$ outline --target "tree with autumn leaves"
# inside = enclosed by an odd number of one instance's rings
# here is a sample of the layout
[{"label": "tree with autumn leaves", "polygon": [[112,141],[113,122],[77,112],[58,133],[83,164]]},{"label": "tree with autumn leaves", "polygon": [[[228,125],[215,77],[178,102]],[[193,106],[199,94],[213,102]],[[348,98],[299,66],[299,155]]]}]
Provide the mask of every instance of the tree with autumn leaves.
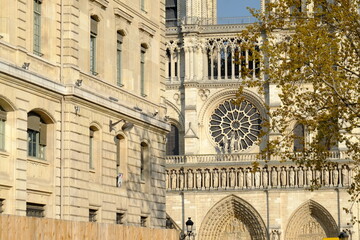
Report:
[{"label": "tree with autumn leaves", "polygon": [[[243,40],[240,44],[240,48],[250,49],[252,60],[260,61],[262,77],[255,79],[251,77],[253,69],[242,69],[244,86],[251,87],[257,87],[263,95],[277,90],[280,104],[268,108],[268,119],[264,123],[265,134],[271,133],[266,147],[262,153],[268,157],[280,156],[283,161],[292,160],[299,164],[320,169],[326,165],[336,164],[336,161],[329,161],[331,157],[350,159],[355,166],[352,184],[349,191],[354,201],[359,201],[360,185],[360,65],[360,0],[355,0],[271,0],[263,2],[263,10],[251,10],[252,14],[260,21],[247,27],[240,35]],[[240,55],[234,61],[242,61]],[[314,182],[314,186],[320,183]],[[241,96],[242,86],[239,96]]]}]

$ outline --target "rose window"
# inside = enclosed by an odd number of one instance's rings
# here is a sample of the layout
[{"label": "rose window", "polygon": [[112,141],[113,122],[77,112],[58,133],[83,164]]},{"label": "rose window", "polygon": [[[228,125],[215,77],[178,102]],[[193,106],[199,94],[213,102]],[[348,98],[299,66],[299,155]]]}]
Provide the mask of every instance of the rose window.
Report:
[{"label": "rose window", "polygon": [[261,127],[261,116],[259,110],[247,100],[242,101],[241,104],[235,104],[230,100],[226,100],[225,102],[220,104],[213,112],[210,119],[210,132],[213,139],[219,148],[223,150],[225,153],[241,151],[247,149],[253,145],[258,139]]}]

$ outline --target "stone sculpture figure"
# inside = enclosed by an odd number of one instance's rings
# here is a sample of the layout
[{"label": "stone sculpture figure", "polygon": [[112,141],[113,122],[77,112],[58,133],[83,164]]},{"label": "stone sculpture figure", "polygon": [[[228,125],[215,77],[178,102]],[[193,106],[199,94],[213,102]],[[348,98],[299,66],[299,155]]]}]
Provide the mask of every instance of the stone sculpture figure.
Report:
[{"label": "stone sculpture figure", "polygon": [[321,174],[320,170],[315,170],[315,176],[316,184],[321,184]]},{"label": "stone sculpture figure", "polygon": [[344,186],[348,186],[348,170],[346,166],[344,166],[346,165],[342,166],[341,173],[342,171],[342,185]]},{"label": "stone sculpture figure", "polygon": [[202,186],[202,173],[200,169],[199,169],[196,174],[196,186],[199,190]]},{"label": "stone sculpture figure", "polygon": [[208,168],[205,172],[205,180],[204,178],[205,184],[204,183],[205,187],[206,188],[208,188],[206,189],[210,188],[210,174]]},{"label": "stone sculpture figure", "polygon": [[240,188],[243,188],[244,186],[244,174],[242,168],[240,168],[238,174],[238,180],[239,178],[238,183]]},{"label": "stone sculpture figure", "polygon": [[334,186],[338,186],[339,180],[339,174],[337,166],[335,166],[333,170],[333,184]]},{"label": "stone sculpture figure", "polygon": [[231,169],[229,174],[230,182],[230,187],[235,187],[235,179],[236,181],[234,169]]},{"label": "stone sculpture figure", "polygon": [[268,172],[267,168],[264,168],[262,173],[263,175],[263,187],[268,187],[268,183],[269,181],[268,176]]},{"label": "stone sculpture figure", "polygon": [[179,171],[179,189],[182,189],[180,190],[184,189],[184,173],[182,169]]},{"label": "stone sculpture figure", "polygon": [[177,171],[173,170],[171,176],[171,187],[172,189],[176,189],[177,186],[176,185],[177,179],[176,172]]},{"label": "stone sculpture figure", "polygon": [[221,173],[221,180],[222,188],[226,188],[227,181],[225,180],[227,180],[226,177],[226,171],[224,168]]},{"label": "stone sculpture figure", "polygon": [[286,178],[286,172],[285,167],[282,167],[281,170],[280,174],[280,178],[281,186],[286,186],[287,183]]},{"label": "stone sculpture figure", "polygon": [[218,188],[219,186],[219,174],[217,169],[216,168],[213,172],[213,186],[214,188]]},{"label": "stone sculpture figure", "polygon": [[302,187],[304,184],[304,180],[303,182],[304,178],[303,171],[303,167],[300,166],[298,172],[298,183],[299,187]]},{"label": "stone sculpture figure", "polygon": [[247,167],[246,178],[246,183],[248,188],[250,188],[252,185],[252,176],[251,176],[252,174],[249,167],[248,169]]},{"label": "stone sculpture figure", "polygon": [[230,149],[231,153],[235,151],[235,135],[234,131],[232,131],[230,137]]},{"label": "stone sculpture figure", "polygon": [[271,183],[273,187],[276,187],[278,183],[277,182],[277,174],[276,167],[273,167],[272,170],[271,174],[271,178],[272,182]]},{"label": "stone sculpture figure", "polygon": [[323,173],[324,177],[323,178],[323,182],[325,186],[329,186],[329,171],[327,166],[326,165],[323,172],[325,173]]},{"label": "stone sculpture figure", "polygon": [[289,184],[290,186],[294,186],[295,184],[295,174],[294,169],[295,168],[291,167],[289,173]]},{"label": "stone sculpture figure", "polygon": [[258,188],[260,187],[260,169],[258,168],[255,173],[255,177],[254,175],[255,181],[255,187]]},{"label": "stone sculpture figure", "polygon": [[225,134],[222,139],[223,145],[223,150],[224,154],[228,153],[229,145],[229,139],[226,134]]},{"label": "stone sculpture figure", "polygon": [[306,175],[307,184],[308,186],[312,185],[312,171],[311,167],[308,167]]},{"label": "stone sculpture figure", "polygon": [[191,189],[193,188],[193,174],[191,169],[189,169],[188,172],[188,188]]}]

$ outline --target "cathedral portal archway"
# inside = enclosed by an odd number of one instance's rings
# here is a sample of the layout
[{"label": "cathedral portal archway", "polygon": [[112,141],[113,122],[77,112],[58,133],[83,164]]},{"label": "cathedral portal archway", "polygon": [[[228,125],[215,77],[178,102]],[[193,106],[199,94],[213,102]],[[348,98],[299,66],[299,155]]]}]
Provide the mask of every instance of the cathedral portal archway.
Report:
[{"label": "cathedral portal archway", "polygon": [[218,202],[206,215],[201,225],[199,233],[199,240],[262,240],[266,239],[266,227],[259,213],[249,203],[242,199],[233,195],[231,195]]},{"label": "cathedral portal archway", "polygon": [[304,204],[297,209],[290,219],[285,234],[285,239],[290,240],[304,240],[309,239],[320,240],[327,237],[337,237],[339,231],[337,225],[335,221],[329,212],[322,206],[318,203],[312,200],[309,200]]}]

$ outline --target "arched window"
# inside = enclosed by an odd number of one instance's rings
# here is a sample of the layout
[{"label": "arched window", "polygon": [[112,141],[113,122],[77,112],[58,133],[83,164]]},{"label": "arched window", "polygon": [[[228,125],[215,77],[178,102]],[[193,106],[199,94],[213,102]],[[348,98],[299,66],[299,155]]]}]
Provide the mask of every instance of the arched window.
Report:
[{"label": "arched window", "polygon": [[144,142],[142,142],[141,145],[141,160],[140,173],[141,181],[145,181],[149,176],[149,149],[148,145]]},{"label": "arched window", "polygon": [[94,170],[96,165],[95,162],[98,157],[99,153],[99,133],[98,128],[94,127],[96,126],[91,126],[89,129],[89,168],[90,170]]},{"label": "arched window", "polygon": [[115,137],[116,151],[116,158],[117,178],[117,186],[120,187],[123,185],[123,179],[126,179],[127,175],[127,153],[126,140],[123,135],[118,135]]},{"label": "arched window", "polygon": [[179,155],[179,131],[177,127],[175,125],[171,124],[171,130],[167,135],[166,152],[167,155]]},{"label": "arched window", "polygon": [[294,137],[294,152],[302,152],[304,150],[305,144],[305,129],[303,124],[297,124],[294,129],[293,131]]},{"label": "arched window", "polygon": [[28,137],[28,156],[37,158],[41,159],[45,159],[45,152],[47,144],[47,125],[41,117],[41,116],[34,112],[29,112],[28,115],[27,129]]},{"label": "arched window", "polygon": [[5,125],[7,117],[7,113],[6,112],[2,107],[0,104],[0,150],[5,150]]}]

